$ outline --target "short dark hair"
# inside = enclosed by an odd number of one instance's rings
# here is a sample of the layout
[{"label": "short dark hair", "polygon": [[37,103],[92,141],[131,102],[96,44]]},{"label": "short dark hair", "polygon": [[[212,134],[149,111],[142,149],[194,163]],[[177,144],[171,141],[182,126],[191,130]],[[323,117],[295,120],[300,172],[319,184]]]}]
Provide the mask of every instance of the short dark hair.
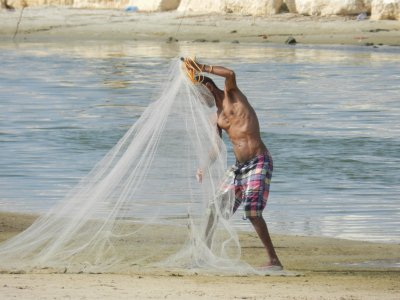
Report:
[{"label": "short dark hair", "polygon": [[200,75],[196,75],[195,80],[203,84],[204,85],[208,84],[206,83],[210,83],[215,87],[217,87],[214,81],[210,78],[206,76]]}]

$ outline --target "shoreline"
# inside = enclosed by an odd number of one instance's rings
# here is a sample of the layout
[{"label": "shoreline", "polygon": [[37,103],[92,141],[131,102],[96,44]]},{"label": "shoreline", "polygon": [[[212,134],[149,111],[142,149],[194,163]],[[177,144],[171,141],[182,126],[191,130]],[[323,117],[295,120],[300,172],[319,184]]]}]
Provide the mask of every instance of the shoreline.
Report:
[{"label": "shoreline", "polygon": [[[276,249],[284,264],[287,271],[293,272],[293,276],[288,276],[230,275],[188,273],[182,270],[165,270],[154,268],[134,269],[126,273],[58,273],[50,270],[28,273],[24,271],[10,272],[0,269],[0,293],[4,299],[16,298],[25,299],[54,299],[87,297],[86,299],[158,299],[170,298],[177,299],[232,299],[237,298],[268,299],[396,299],[400,290],[399,282],[400,278],[400,245],[372,243],[316,237],[272,235]],[[36,219],[35,215],[0,212],[0,241],[7,239],[28,227]],[[242,259],[256,266],[264,251],[254,232],[240,232],[240,239],[243,250]],[[397,267],[384,266],[383,262],[393,262]],[[362,264],[373,261],[377,264]]]},{"label": "shoreline", "polygon": [[[14,42],[67,42],[87,40],[100,41],[121,41],[130,40],[134,41],[183,42],[212,43],[262,43],[283,44],[292,36],[298,44],[313,45],[358,45],[377,46],[381,45],[400,46],[400,22],[387,20],[374,21],[370,20],[356,21],[354,17],[334,16],[328,17],[302,16],[289,13],[265,17],[243,16],[232,14],[221,15],[215,14],[183,14],[175,11],[151,13],[126,12],[122,10],[88,9],[82,9],[63,7],[36,7],[24,9]],[[0,42],[12,41],[22,10],[17,10],[13,12],[2,10],[0,16],[4,24],[0,30]]]},{"label": "shoreline", "polygon": [[[400,244],[395,242],[391,243],[365,241],[335,238],[330,237],[282,234],[271,233],[276,248],[280,250],[286,268],[290,270],[304,272],[312,272],[316,271],[321,272],[329,271],[342,272],[354,271],[369,272],[400,271]],[[29,227],[40,215],[35,214],[0,211],[0,243],[1,243],[23,231]],[[263,248],[256,234],[253,230],[238,230],[239,237],[243,250],[242,255],[242,259],[248,263],[256,266],[258,261],[253,257],[258,256],[263,257]],[[312,252],[314,256],[319,256],[323,262],[310,264],[314,257],[308,257]],[[303,253],[299,253],[293,249],[302,249]],[[382,248],[386,248],[386,253],[381,253]],[[343,258],[342,254],[347,254]]]}]

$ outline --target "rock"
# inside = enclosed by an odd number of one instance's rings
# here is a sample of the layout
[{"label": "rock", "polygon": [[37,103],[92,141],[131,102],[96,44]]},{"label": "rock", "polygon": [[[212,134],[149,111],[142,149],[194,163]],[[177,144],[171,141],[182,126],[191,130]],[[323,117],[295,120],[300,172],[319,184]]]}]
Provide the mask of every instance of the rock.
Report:
[{"label": "rock", "polygon": [[26,274],[26,271],[24,270],[13,270],[15,271],[11,271],[10,274]]},{"label": "rock", "polygon": [[225,8],[230,9],[237,13],[243,14],[256,15],[269,15],[278,14],[284,0],[255,0],[251,1],[247,0],[226,0],[225,3]]},{"label": "rock", "polygon": [[[268,15],[277,14],[285,0],[251,0],[253,1],[245,0],[182,0],[178,8],[178,11],[207,12],[234,13],[245,15]],[[289,5],[292,6],[294,0],[289,0]]]},{"label": "rock", "polygon": [[371,20],[380,20],[385,19],[400,20],[400,0],[299,0],[205,0],[104,0],[0,0],[2,8],[21,8],[23,1],[25,1],[29,7],[47,5],[59,5],[77,8],[102,8],[124,9],[128,7],[137,7],[139,11],[160,11],[177,10],[181,12],[212,13],[218,13],[223,14],[230,13],[244,15],[271,15],[284,12],[297,13],[305,15],[316,15],[320,16],[339,15],[349,15],[360,16],[371,15]]},{"label": "rock", "polygon": [[19,9],[23,7],[31,7],[38,6],[51,5],[55,5],[72,6],[74,0],[1,0],[2,4],[4,3],[4,8],[13,10],[14,8]]},{"label": "rock", "polygon": [[297,44],[297,43],[296,39],[292,37],[288,37],[286,41],[285,40],[285,44],[293,45]]},{"label": "rock", "polygon": [[364,5],[366,9],[366,12],[370,13],[371,12],[371,8],[372,2],[375,0],[363,0]]},{"label": "rock", "polygon": [[129,5],[133,5],[138,6],[141,11],[166,11],[173,10],[177,9],[180,3],[180,0],[132,0],[128,2],[131,4]]},{"label": "rock", "polygon": [[178,42],[179,40],[171,36],[171,37],[168,38],[166,42],[169,43]]},{"label": "rock", "polygon": [[320,16],[339,15],[359,15],[363,13],[368,15],[371,14],[371,19],[395,19],[400,20],[400,0],[337,0],[333,1],[329,0],[254,0],[250,1],[246,0],[181,0],[177,11],[185,12],[189,11],[193,12],[210,13],[214,12],[219,13],[231,13],[255,15],[268,15],[280,13],[284,7],[291,13],[297,13],[305,15],[316,15]]},{"label": "rock", "polygon": [[217,12],[221,13],[224,12],[223,6],[224,0],[181,0],[177,10],[181,12],[195,12],[206,13]]},{"label": "rock", "polygon": [[7,10],[11,11],[15,10],[14,6],[10,5],[7,0],[2,0],[1,2],[0,0],[1,4],[1,8],[7,9]]},{"label": "rock", "polygon": [[296,2],[296,0],[284,0],[283,3],[286,4],[287,7],[290,13],[297,13]]},{"label": "rock", "polygon": [[133,7],[137,7],[139,11],[165,11],[177,9],[178,5],[179,7],[180,0],[121,0],[117,1],[113,0],[49,0],[27,0],[30,1],[36,1],[51,2],[51,3],[59,1],[67,1],[71,2],[71,6],[75,8],[120,8]]},{"label": "rock", "polygon": [[400,0],[373,0],[371,6],[371,19],[376,20],[381,20],[385,19],[394,20],[400,20]]},{"label": "rock", "polygon": [[316,15],[321,16],[336,15],[357,15],[364,12],[368,12],[367,8],[363,0],[338,0],[334,1],[326,0],[296,0],[295,2],[296,8],[298,13],[305,15]]},{"label": "rock", "polygon": [[208,41],[205,39],[197,39],[192,42],[199,43],[204,43]]},{"label": "rock", "polygon": [[391,30],[387,29],[383,29],[378,28],[376,29],[372,29],[368,31],[370,32],[388,32]]},{"label": "rock", "polygon": [[[113,8],[124,9],[129,6],[134,6],[130,4],[128,0],[124,0],[120,2],[115,2],[108,0],[98,1],[100,0],[71,0],[71,4],[70,5],[74,8],[102,8],[100,9],[107,8]],[[44,0],[40,0],[38,1],[42,1]]]}]

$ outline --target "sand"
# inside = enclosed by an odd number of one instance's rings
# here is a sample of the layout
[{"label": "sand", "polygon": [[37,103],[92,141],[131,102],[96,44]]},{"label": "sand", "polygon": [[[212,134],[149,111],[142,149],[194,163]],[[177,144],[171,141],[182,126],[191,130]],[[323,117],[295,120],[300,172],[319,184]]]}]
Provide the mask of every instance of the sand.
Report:
[{"label": "sand", "polygon": [[[87,274],[27,273],[13,274],[0,270],[0,299],[192,299],[398,299],[400,294],[400,244],[383,244],[315,237],[272,235],[278,254],[285,266],[294,276],[226,276],[190,274],[166,270],[138,271],[116,274]],[[234,15],[183,15],[176,12],[156,13],[128,13],[116,10],[90,10],[49,7],[25,9],[14,41],[20,44],[32,42],[69,43],[83,40],[104,41],[136,41],[218,43],[271,43],[282,44],[292,35],[300,44],[389,45],[400,46],[400,21],[356,21],[354,17],[309,17],[286,14],[266,18]],[[0,242],[7,239],[28,227],[34,221],[35,216],[10,213],[0,213]],[[240,234],[243,251],[243,260],[258,266],[264,250],[254,232],[244,232]],[[0,44],[12,42],[21,13],[20,9],[14,12],[1,10]]]},{"label": "sand", "polygon": [[[257,17],[228,14],[223,16],[215,14],[197,15],[187,13],[183,14],[175,11],[158,13],[134,13],[121,10],[95,10],[75,9],[62,7],[32,8],[28,7],[23,12],[15,40],[17,42],[48,42],[86,40],[150,40],[154,41],[207,42],[260,43],[275,43],[282,44],[290,37],[294,37],[298,43],[305,44],[390,45],[400,45],[400,22],[389,20],[375,21],[369,20],[357,21],[355,16],[343,16],[321,17],[301,16],[289,13],[265,17]],[[21,14],[21,10],[12,11],[0,10],[0,17],[2,24],[0,28],[0,41],[11,41],[16,31],[17,25]]]},{"label": "sand", "polygon": [[[61,274],[50,271],[43,273],[29,273],[19,272],[15,275],[0,269],[0,299],[161,299],[330,299],[398,299],[400,292],[400,244],[383,244],[315,237],[272,235],[277,251],[287,270],[291,272],[289,276],[226,276],[194,274],[173,270],[139,270],[122,273],[104,274]],[[0,216],[0,242],[18,233],[34,221],[35,216],[2,212]],[[242,242],[243,260],[256,265],[264,255],[262,247],[254,232],[242,232],[240,236]]]}]

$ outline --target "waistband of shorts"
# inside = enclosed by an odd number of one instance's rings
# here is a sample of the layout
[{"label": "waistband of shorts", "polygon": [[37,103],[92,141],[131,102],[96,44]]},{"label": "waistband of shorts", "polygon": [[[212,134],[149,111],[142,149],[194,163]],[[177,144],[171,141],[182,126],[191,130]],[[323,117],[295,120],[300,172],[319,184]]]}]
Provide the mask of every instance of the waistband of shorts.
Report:
[{"label": "waistband of shorts", "polygon": [[268,158],[270,157],[270,153],[267,148],[263,153],[259,154],[248,160],[242,163],[237,161],[235,164],[235,166],[239,169],[255,163],[260,160],[260,158],[268,157]]}]

